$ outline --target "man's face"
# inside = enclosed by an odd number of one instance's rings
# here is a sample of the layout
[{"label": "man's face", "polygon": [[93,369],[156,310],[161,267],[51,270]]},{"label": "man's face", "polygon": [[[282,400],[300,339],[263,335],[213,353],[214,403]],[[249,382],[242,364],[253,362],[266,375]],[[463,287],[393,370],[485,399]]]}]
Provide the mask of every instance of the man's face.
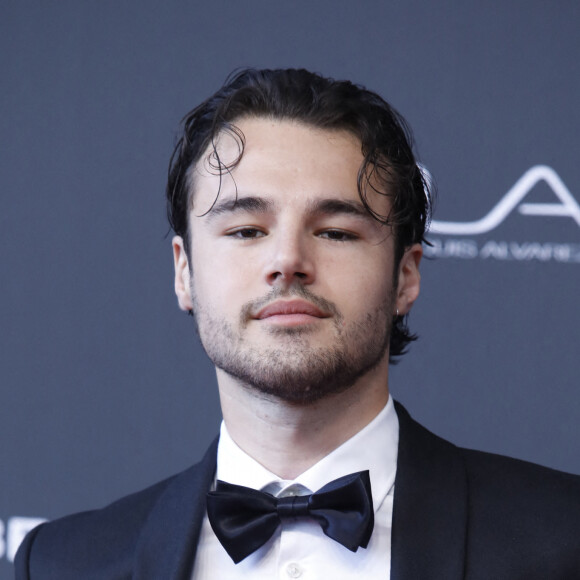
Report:
[{"label": "man's face", "polygon": [[[207,153],[193,170],[194,200],[190,215],[191,253],[189,264],[180,237],[174,239],[176,290],[181,308],[195,312],[202,344],[216,367],[248,387],[289,402],[306,403],[348,388],[373,368],[384,366],[386,376],[391,319],[398,307],[400,314],[407,312],[418,293],[419,279],[417,268],[421,253],[419,245],[406,252],[399,269],[399,284],[394,288],[394,237],[391,228],[375,221],[362,205],[357,188],[357,175],[363,159],[360,142],[348,132],[316,129],[300,123],[262,118],[245,118],[235,123],[246,139],[241,162],[220,177]],[[221,161],[228,165],[239,156],[239,146],[232,136],[222,133],[217,145]],[[369,201],[379,214],[388,214],[389,199],[369,189]]]}]

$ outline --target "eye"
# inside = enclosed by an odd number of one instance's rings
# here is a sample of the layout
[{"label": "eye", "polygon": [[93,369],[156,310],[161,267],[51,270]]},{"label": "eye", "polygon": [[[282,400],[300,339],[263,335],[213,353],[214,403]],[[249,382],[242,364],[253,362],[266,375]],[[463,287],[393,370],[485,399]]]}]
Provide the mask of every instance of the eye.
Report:
[{"label": "eye", "polygon": [[360,238],[358,235],[351,232],[346,231],[338,229],[328,229],[330,230],[325,230],[317,234],[320,237],[333,241],[343,242],[350,241],[354,241]]},{"label": "eye", "polygon": [[267,235],[263,231],[257,228],[253,227],[242,227],[228,232],[225,234],[229,237],[240,239],[255,239]]}]

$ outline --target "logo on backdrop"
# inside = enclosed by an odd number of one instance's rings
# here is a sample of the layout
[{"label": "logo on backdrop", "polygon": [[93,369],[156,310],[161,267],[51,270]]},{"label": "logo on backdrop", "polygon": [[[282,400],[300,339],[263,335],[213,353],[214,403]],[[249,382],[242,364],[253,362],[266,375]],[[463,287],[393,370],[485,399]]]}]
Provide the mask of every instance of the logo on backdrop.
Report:
[{"label": "logo on backdrop", "polygon": [[47,520],[43,518],[31,517],[20,517],[16,516],[8,519],[6,525],[0,518],[0,559],[5,557],[12,563],[17,550],[27,533],[40,524]]},{"label": "logo on backdrop", "polygon": [[[526,171],[488,213],[478,220],[463,222],[432,220],[427,239],[434,245],[425,249],[426,256],[444,258],[513,260],[518,261],[552,261],[570,263],[580,263],[580,243],[527,241],[508,241],[485,238],[482,242],[480,237],[498,228],[513,213],[525,216],[559,218],[577,229],[580,238],[580,205],[560,177],[551,167],[544,165],[536,165]],[[542,182],[547,186],[556,199],[550,203],[530,202],[526,199],[536,186]],[[422,167],[425,178],[431,181],[431,176],[426,168]]]}]

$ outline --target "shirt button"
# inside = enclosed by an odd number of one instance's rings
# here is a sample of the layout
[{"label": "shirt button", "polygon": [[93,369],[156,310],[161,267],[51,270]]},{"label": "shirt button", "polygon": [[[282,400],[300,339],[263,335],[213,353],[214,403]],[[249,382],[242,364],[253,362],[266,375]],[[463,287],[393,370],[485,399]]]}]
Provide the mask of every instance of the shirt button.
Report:
[{"label": "shirt button", "polygon": [[298,578],[302,575],[302,571],[300,567],[296,564],[292,563],[288,565],[286,570],[289,577],[292,578]]}]

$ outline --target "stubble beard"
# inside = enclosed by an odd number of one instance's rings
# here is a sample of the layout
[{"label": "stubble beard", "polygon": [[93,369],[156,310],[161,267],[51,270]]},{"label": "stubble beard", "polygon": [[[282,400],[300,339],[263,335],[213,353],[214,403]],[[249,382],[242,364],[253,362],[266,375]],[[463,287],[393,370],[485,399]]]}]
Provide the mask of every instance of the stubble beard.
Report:
[{"label": "stubble beard", "polygon": [[[193,293],[194,311],[202,346],[214,365],[235,379],[244,387],[257,393],[293,404],[308,404],[346,390],[377,366],[387,356],[391,328],[393,299],[390,295],[383,303],[357,320],[345,324],[342,316],[334,304],[313,294],[302,286],[295,286],[290,291],[282,292],[274,290],[262,299],[250,302],[243,306],[238,327],[223,319],[213,316],[209,310],[201,306]],[[317,347],[312,335],[313,327],[269,327],[268,331],[275,346],[256,348],[243,335],[248,323],[248,312],[257,311],[261,306],[278,298],[291,296],[305,298],[333,316],[321,323],[333,325],[335,338],[330,346]],[[261,324],[254,320],[249,324]]]}]

